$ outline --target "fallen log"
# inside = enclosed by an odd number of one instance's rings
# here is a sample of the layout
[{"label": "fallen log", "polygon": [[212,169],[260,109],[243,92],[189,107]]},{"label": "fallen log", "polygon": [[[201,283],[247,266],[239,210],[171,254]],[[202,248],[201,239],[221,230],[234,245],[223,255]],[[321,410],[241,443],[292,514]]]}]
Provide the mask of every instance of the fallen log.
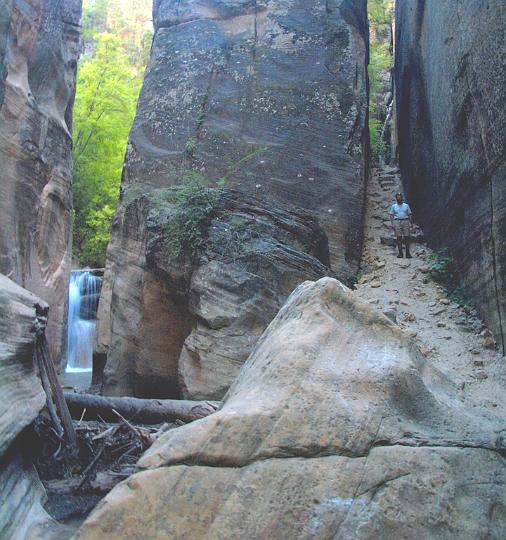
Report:
[{"label": "fallen log", "polygon": [[219,401],[199,401],[159,399],[143,399],[131,397],[109,397],[90,394],[82,394],[70,392],[65,392],[65,398],[73,418],[77,419],[81,417],[82,411],[86,408],[86,419],[101,417],[104,421],[118,422],[118,416],[113,410],[117,411],[121,415],[131,421],[147,424],[155,424],[180,420],[186,423],[208,416],[217,410],[220,405]]}]

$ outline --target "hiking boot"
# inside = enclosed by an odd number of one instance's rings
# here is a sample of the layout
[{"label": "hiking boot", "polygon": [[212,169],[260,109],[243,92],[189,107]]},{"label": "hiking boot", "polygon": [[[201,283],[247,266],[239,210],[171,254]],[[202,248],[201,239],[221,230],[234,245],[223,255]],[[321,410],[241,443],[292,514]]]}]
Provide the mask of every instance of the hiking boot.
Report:
[{"label": "hiking boot", "polygon": [[402,258],[404,257],[403,252],[402,250],[399,250],[397,257],[398,258]]},{"label": "hiking boot", "polygon": [[406,250],[406,258],[411,259],[412,257],[412,255],[411,255],[409,250]]}]

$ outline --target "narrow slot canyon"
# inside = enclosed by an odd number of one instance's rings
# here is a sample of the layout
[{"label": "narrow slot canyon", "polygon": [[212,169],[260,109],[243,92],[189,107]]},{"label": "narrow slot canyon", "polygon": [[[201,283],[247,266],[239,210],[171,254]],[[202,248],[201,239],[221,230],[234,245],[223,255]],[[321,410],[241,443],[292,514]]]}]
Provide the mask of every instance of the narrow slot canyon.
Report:
[{"label": "narrow slot canyon", "polygon": [[314,0],[7,0],[0,8],[0,383],[0,540],[235,539],[505,538],[506,532],[506,376],[505,351],[506,291],[506,63],[506,10],[501,0]]}]

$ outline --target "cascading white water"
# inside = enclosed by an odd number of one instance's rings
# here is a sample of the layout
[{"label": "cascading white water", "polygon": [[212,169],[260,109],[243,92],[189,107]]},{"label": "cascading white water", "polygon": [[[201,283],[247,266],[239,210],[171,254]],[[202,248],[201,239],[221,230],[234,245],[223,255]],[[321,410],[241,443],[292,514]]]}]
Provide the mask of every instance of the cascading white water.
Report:
[{"label": "cascading white water", "polygon": [[80,271],[71,273],[69,289],[68,333],[66,372],[83,372],[92,370],[93,341],[96,323],[95,319],[98,300],[98,278],[88,271]]}]

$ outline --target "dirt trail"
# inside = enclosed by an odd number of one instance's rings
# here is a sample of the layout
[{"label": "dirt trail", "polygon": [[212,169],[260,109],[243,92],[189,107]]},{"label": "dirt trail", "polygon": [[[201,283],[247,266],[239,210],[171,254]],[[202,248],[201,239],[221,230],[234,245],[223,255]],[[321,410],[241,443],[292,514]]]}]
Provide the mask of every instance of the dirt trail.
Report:
[{"label": "dirt trail", "polygon": [[[381,237],[393,238],[387,213],[397,191],[402,191],[400,176],[397,169],[383,168],[373,172],[368,191],[362,276],[356,288],[356,294],[374,304],[416,339],[429,362],[448,375],[455,384],[458,393],[468,398],[478,406],[487,408],[506,418],[506,360],[497,349],[487,350],[482,332],[487,329],[477,316],[476,312],[450,301],[443,288],[433,281],[427,272],[430,265],[429,257],[432,251],[422,243],[414,243],[411,250],[414,259],[397,259],[397,248],[381,244]],[[421,237],[422,233],[417,226],[415,235]]]}]

